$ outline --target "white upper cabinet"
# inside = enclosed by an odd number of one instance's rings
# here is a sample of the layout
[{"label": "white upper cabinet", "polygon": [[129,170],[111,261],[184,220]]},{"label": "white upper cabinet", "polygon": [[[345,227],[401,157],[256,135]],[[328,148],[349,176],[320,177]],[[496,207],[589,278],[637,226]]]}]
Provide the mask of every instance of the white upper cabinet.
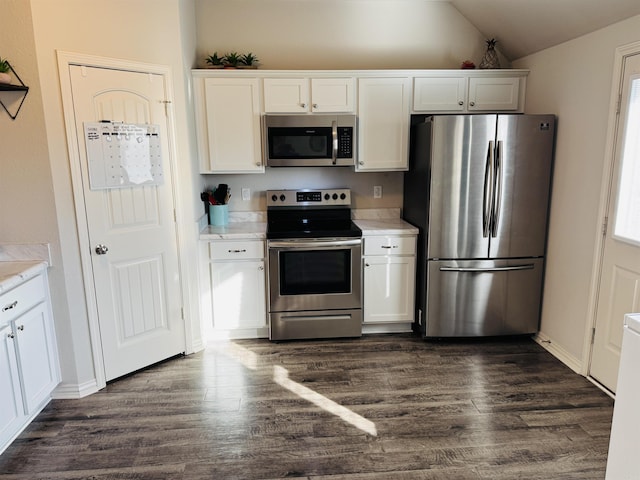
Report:
[{"label": "white upper cabinet", "polygon": [[354,101],[354,81],[353,77],[333,78],[267,78],[263,79],[264,95],[264,113],[332,113],[353,112],[355,108]]},{"label": "white upper cabinet", "polygon": [[358,118],[358,160],[356,172],[408,170],[409,127],[411,114],[459,114],[501,112],[523,113],[527,70],[503,69],[499,70],[362,70],[347,71],[315,70],[310,71],[242,70],[193,70],[193,76],[200,173],[264,173],[261,122],[263,114],[292,114],[309,115],[324,113],[356,113]]},{"label": "white upper cabinet", "polygon": [[520,77],[476,78],[469,78],[468,99],[468,109],[471,111],[515,111],[519,110],[519,99]]},{"label": "white upper cabinet", "polygon": [[231,78],[197,78],[194,84],[199,155],[200,157],[201,173],[264,173],[264,166],[262,160],[261,133],[260,84],[258,78]]},{"label": "white upper cabinet", "polygon": [[438,72],[414,77],[413,108],[414,112],[442,113],[501,112],[499,111],[524,112],[524,85],[526,77],[526,72],[518,71],[514,75],[513,71],[495,72],[482,71],[469,73],[463,72],[445,76]]},{"label": "white upper cabinet", "polygon": [[356,171],[383,171],[408,170],[408,157],[410,106],[410,94],[411,82],[409,77],[386,77],[384,78],[360,78],[358,84],[358,163],[356,167]]},{"label": "white upper cabinet", "polygon": [[414,79],[414,88],[413,107],[415,111],[422,111],[435,112],[448,111],[463,112],[465,109],[465,105],[467,97],[467,78],[443,77],[438,77],[428,78],[420,77]]}]

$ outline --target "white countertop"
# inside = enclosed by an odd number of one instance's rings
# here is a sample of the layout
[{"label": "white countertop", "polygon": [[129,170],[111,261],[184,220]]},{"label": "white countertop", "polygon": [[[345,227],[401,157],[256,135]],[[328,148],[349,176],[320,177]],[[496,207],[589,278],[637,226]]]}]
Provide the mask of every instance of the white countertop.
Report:
[{"label": "white countertop", "polygon": [[417,235],[419,232],[418,228],[400,218],[393,218],[389,219],[357,219],[353,222],[363,231],[363,235]]},{"label": "white countertop", "polygon": [[217,226],[207,225],[200,233],[200,240],[217,240],[240,239],[266,239],[266,223],[262,222],[231,222],[225,226]]},{"label": "white countertop", "polygon": [[43,261],[4,261],[0,263],[0,294],[5,292],[19,285],[29,279],[34,277],[42,272],[47,267],[47,263]]},{"label": "white countertop", "polygon": [[[266,239],[266,222],[256,222],[246,221],[244,222],[230,222],[225,226],[215,226],[209,225],[205,226],[200,233],[200,240],[210,241],[215,240]],[[400,218],[373,218],[371,219],[353,219],[354,223],[363,230],[363,235],[417,235],[419,231],[418,228]]]}]

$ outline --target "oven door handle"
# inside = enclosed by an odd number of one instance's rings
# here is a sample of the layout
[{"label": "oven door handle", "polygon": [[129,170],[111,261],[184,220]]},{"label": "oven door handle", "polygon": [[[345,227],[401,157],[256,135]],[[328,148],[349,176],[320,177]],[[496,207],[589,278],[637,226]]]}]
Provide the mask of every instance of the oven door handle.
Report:
[{"label": "oven door handle", "polygon": [[361,245],[361,238],[356,239],[342,240],[329,239],[329,240],[318,239],[313,241],[271,241],[267,244],[269,248],[287,248],[291,249],[302,248],[308,249],[310,248],[317,249]]}]

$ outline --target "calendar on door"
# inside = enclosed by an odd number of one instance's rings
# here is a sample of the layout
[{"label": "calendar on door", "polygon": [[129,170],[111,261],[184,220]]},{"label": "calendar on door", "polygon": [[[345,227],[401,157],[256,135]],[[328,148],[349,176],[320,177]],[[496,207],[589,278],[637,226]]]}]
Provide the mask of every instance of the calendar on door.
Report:
[{"label": "calendar on door", "polygon": [[92,190],[123,187],[155,185],[161,184],[163,179],[162,168],[161,148],[158,125],[148,124],[133,124],[110,122],[85,122],[84,127],[90,186]]}]

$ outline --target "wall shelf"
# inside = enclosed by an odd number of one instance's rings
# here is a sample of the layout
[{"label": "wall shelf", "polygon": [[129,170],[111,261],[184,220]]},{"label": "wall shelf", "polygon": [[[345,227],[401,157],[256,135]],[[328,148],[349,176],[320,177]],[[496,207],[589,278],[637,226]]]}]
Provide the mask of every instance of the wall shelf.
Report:
[{"label": "wall shelf", "polygon": [[13,120],[15,120],[20,110],[29,91],[29,87],[24,84],[11,65],[9,63],[9,68],[15,77],[20,83],[20,85],[14,84],[8,84],[0,83],[0,94],[3,92],[23,92],[23,94],[17,109],[16,109],[15,113],[11,113],[5,104],[2,99],[2,95],[0,95],[0,103],[5,111],[11,118]]}]

